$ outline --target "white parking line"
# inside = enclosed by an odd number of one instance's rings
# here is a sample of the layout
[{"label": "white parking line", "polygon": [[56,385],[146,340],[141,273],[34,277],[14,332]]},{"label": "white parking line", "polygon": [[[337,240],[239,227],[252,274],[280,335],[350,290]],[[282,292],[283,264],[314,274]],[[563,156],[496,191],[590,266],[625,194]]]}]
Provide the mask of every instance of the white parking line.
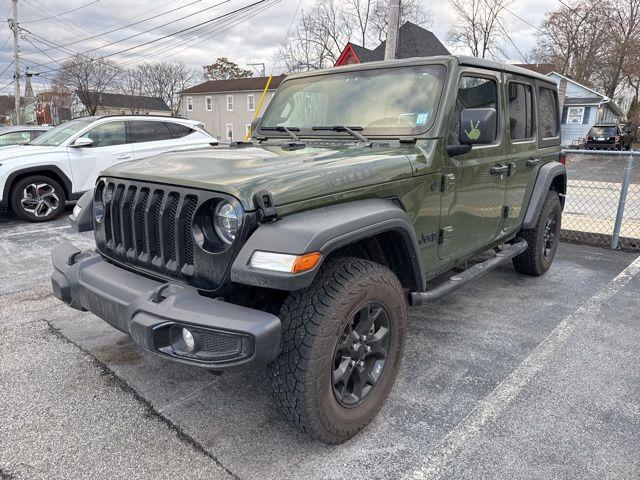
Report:
[{"label": "white parking line", "polygon": [[4,238],[16,236],[24,236],[36,233],[45,232],[70,228],[72,228],[71,225],[66,225],[64,226],[52,227],[23,231],[14,232],[10,233],[0,236],[0,238]]},{"label": "white parking line", "polygon": [[444,473],[446,468],[455,458],[466,444],[473,440],[489,422],[496,418],[515,398],[530,381],[548,366],[557,350],[566,342],[577,324],[585,318],[593,318],[603,306],[631,280],[640,273],[640,255],[596,295],[571,314],[564,318],[557,326],[531,353],[528,357],[485,398],[452,430],[444,438],[426,457],[418,469],[409,474],[406,478],[425,480],[437,479]]}]

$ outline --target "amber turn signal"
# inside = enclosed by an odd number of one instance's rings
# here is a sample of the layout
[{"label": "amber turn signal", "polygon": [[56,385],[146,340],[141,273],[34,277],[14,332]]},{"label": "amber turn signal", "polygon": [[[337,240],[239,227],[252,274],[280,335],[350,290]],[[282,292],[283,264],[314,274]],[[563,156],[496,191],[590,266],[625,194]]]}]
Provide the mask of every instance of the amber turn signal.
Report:
[{"label": "amber turn signal", "polygon": [[319,262],[321,258],[321,254],[318,252],[313,252],[308,254],[302,255],[297,257],[295,261],[292,269],[292,273],[298,273],[310,270],[314,268]]}]

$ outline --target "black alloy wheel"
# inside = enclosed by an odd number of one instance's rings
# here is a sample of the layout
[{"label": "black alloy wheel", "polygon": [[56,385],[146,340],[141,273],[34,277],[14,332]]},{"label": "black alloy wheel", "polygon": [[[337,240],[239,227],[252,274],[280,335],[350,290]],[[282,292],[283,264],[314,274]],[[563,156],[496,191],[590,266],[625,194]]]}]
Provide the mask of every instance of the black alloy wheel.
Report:
[{"label": "black alloy wheel", "polygon": [[360,405],[377,385],[385,369],[391,338],[391,324],[386,308],[377,302],[369,302],[362,307],[345,326],[337,341],[334,356],[332,377],[333,391],[337,401],[345,407],[354,407]]}]

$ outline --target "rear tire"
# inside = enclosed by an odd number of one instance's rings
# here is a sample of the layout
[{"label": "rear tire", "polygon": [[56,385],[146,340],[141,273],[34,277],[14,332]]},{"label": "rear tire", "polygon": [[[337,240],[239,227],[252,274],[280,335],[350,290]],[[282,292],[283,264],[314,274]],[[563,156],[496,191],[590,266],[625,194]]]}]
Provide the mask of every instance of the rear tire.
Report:
[{"label": "rear tire", "polygon": [[310,287],[291,293],[284,303],[280,316],[283,330],[281,355],[267,368],[269,389],[277,407],[289,423],[315,438],[330,444],[342,443],[356,434],[370,422],[379,411],[393,387],[403,352],[406,333],[407,304],[403,289],[394,273],[384,266],[354,257],[327,261]]},{"label": "rear tire", "polygon": [[534,276],[539,276],[543,274],[551,267],[558,247],[561,225],[562,207],[558,193],[554,191],[549,191],[540,213],[536,226],[532,229],[522,230],[520,236],[528,242],[528,247],[524,252],[513,259],[514,268],[521,273]]},{"label": "rear tire", "polygon": [[66,203],[66,197],[62,186],[55,180],[47,176],[41,175],[34,175],[23,178],[17,181],[12,187],[9,200],[13,213],[21,219],[31,222],[43,222],[50,221],[58,217],[64,210]]}]

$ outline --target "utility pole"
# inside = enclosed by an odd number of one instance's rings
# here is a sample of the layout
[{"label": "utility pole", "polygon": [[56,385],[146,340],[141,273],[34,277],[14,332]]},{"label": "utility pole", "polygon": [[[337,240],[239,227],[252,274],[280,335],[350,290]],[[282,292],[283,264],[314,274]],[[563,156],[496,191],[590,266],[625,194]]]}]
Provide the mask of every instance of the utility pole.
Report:
[{"label": "utility pole", "polygon": [[20,123],[20,86],[19,79],[20,75],[19,64],[19,35],[18,12],[18,0],[12,0],[12,10],[13,16],[11,20],[11,28],[13,32],[13,52],[14,74],[14,83],[15,111],[15,123],[16,125]]},{"label": "utility pole", "polygon": [[385,49],[385,60],[391,60],[396,58],[400,15],[400,4],[401,0],[389,0],[388,27]]}]

